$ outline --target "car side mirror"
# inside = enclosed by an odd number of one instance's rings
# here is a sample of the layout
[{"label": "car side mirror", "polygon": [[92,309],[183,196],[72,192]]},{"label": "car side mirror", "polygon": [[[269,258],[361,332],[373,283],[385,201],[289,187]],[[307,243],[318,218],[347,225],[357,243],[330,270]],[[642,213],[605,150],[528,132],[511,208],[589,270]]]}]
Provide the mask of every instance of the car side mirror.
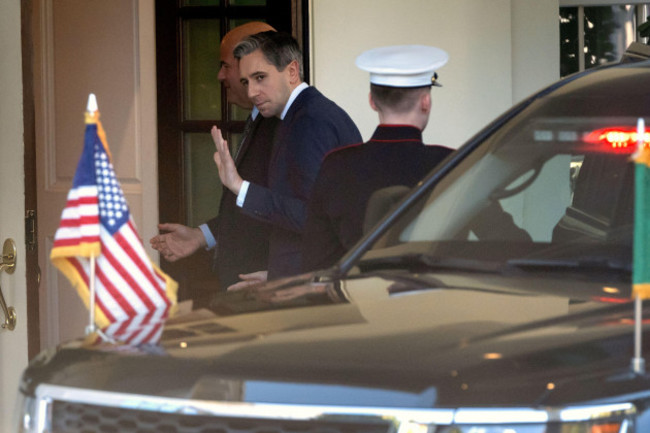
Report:
[{"label": "car side mirror", "polygon": [[381,189],[376,191],[371,195],[366,208],[363,226],[363,233],[366,234],[399,202],[407,195],[411,188],[402,185],[398,185]]}]

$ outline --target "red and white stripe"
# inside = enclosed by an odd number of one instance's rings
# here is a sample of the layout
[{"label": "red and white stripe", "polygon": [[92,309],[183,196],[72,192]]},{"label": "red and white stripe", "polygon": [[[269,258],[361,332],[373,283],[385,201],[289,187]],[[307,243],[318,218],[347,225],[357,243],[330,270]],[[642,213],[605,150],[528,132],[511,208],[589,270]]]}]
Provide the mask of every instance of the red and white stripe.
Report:
[{"label": "red and white stripe", "polygon": [[128,344],[136,345],[159,341],[163,331],[164,325],[164,321],[168,315],[166,310],[158,309],[145,314],[141,314],[126,321],[114,323],[105,328],[103,332],[108,336]]},{"label": "red and white stripe", "polygon": [[77,246],[83,243],[91,243],[99,241],[100,232],[99,227],[98,198],[97,186],[83,186],[71,189],[68,194],[66,206],[63,211],[60,225],[55,234],[54,243],[54,248],[59,247]]},{"label": "red and white stripe", "polygon": [[[85,243],[101,242],[101,254],[96,258],[95,299],[97,305],[111,324],[106,333],[122,341],[138,344],[156,340],[162,331],[162,322],[168,315],[171,303],[166,294],[166,279],[153,268],[131,219],[112,235],[101,225],[98,212],[97,186],[83,186],[71,189],[62,217],[61,224],[55,235],[54,247],[73,247]],[[75,268],[88,288],[90,285],[90,263],[87,257],[71,256],[66,258]]]},{"label": "red and white stripe", "polygon": [[[130,221],[125,224],[112,236],[103,226],[100,230],[100,236],[102,244],[102,251],[96,262],[96,268],[95,291],[97,304],[110,322],[123,322],[136,316],[160,310],[164,312],[172,305],[166,295],[166,281],[153,267],[135,230],[133,223]],[[72,262],[83,277],[85,281],[89,281],[90,265],[87,259],[72,257],[68,259]]]}]

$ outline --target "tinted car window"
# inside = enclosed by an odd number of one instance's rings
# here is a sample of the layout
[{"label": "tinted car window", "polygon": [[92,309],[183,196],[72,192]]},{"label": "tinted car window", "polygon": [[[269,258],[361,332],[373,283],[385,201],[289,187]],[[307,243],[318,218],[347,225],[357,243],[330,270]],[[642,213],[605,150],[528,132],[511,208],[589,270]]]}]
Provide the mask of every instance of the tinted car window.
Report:
[{"label": "tinted car window", "polygon": [[645,84],[631,98],[608,98],[608,93],[623,91],[612,81],[607,80],[569,92],[558,92],[552,97],[542,97],[501,127],[436,185],[379,240],[365,258],[374,259],[412,252],[439,258],[454,257],[502,263],[515,259],[594,261],[609,262],[630,270],[633,216],[634,170],[630,157],[636,147],[636,129],[639,118],[650,118],[650,106],[647,102]]}]

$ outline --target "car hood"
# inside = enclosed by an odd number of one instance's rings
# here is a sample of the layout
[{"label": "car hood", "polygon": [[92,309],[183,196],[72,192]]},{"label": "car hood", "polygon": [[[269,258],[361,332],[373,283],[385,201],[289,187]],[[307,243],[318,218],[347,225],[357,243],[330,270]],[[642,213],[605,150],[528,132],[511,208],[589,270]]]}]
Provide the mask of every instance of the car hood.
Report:
[{"label": "car hood", "polygon": [[[564,405],[641,392],[650,388],[650,381],[629,371],[633,351],[633,305],[624,297],[598,297],[603,286],[590,282],[545,279],[547,290],[539,289],[539,278],[522,277],[502,279],[483,275],[441,274],[410,277],[396,273],[377,273],[369,276],[315,283],[311,275],[285,280],[253,290],[218,295],[211,310],[198,310],[168,321],[162,342],[156,347],[134,347],[105,344],[89,347],[73,343],[37,357],[27,370],[23,382],[24,391],[31,394],[39,383],[119,392],[220,401],[420,407]],[[645,339],[643,347],[649,347],[650,339]]]}]

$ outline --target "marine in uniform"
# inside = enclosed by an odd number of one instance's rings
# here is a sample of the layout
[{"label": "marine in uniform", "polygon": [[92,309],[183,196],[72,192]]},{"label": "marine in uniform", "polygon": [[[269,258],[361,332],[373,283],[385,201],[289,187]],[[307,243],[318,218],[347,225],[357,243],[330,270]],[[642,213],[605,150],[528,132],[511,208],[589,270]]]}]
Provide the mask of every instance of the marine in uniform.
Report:
[{"label": "marine in uniform", "polygon": [[370,73],[370,105],[378,113],[380,122],[369,141],[361,144],[351,145],[331,152],[326,156],[314,185],[309,203],[302,244],[303,271],[308,271],[330,267],[362,237],[365,212],[368,201],[373,192],[386,187],[400,185],[412,187],[428,173],[451,152],[450,148],[434,145],[425,145],[422,140],[422,133],[428,122],[431,109],[431,87],[438,86],[436,70],[447,62],[449,56],[442,49],[426,46],[412,45],[384,47],[366,51],[358,57],[356,63],[358,67]]}]

